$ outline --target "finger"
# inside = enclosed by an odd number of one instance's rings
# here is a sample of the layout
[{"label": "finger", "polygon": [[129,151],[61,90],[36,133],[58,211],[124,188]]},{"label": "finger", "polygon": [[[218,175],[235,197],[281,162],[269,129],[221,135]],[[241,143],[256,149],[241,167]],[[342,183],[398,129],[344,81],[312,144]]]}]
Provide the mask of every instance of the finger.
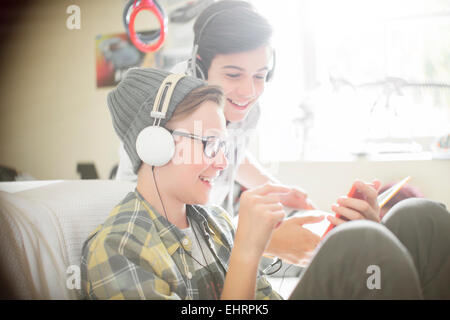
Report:
[{"label": "finger", "polygon": [[293,187],[291,191],[293,196],[303,199],[306,199],[308,196],[306,192],[297,187]]},{"label": "finger", "polygon": [[[311,251],[306,251],[304,255],[304,256],[306,259],[310,259],[315,255],[315,251],[313,250]],[[317,240],[317,243],[320,242],[320,237],[318,242]]]},{"label": "finger", "polygon": [[381,187],[381,181],[377,179],[374,179],[372,182],[373,185],[377,192],[378,193]]},{"label": "finger", "polygon": [[329,216],[327,216],[326,219],[332,224],[336,226],[340,225],[346,222],[347,222],[347,221],[340,219],[331,215]]},{"label": "finger", "polygon": [[268,195],[261,196],[257,195],[257,197],[261,200],[258,202],[266,204],[275,203],[280,203],[281,205],[281,195],[277,194],[270,194]]},{"label": "finger", "polygon": [[293,217],[288,220],[292,220],[292,223],[299,224],[297,225],[301,226],[305,224],[317,223],[321,221],[325,218],[325,215],[321,215],[317,216],[309,216]]},{"label": "finger", "polygon": [[315,252],[306,252],[303,257],[299,260],[297,264],[302,267],[305,267],[309,265],[315,254]]},{"label": "finger", "polygon": [[354,198],[350,198],[345,196],[346,197],[341,197],[337,199],[337,204],[344,207],[347,207],[359,212],[364,212],[370,209],[368,202],[366,201]]},{"label": "finger", "polygon": [[373,185],[368,184],[361,181],[356,181],[355,183],[357,190],[365,195],[367,200],[371,206],[375,205],[378,194],[377,190],[376,189]]},{"label": "finger", "polygon": [[269,204],[265,205],[265,209],[269,210],[270,211],[276,212],[278,211],[282,211],[284,207],[283,206],[281,203],[272,203],[274,204]]},{"label": "finger", "polygon": [[360,180],[356,180],[353,186],[357,192],[357,193],[361,195],[360,199],[362,199],[366,203],[354,201],[353,202],[350,198],[347,202],[348,205],[350,200],[352,208],[355,204],[356,205],[355,209],[363,214],[367,219],[375,221],[379,221],[379,207],[377,198],[378,194],[377,188],[379,187],[379,181],[374,179],[374,183],[366,183]]},{"label": "finger", "polygon": [[306,201],[307,201],[307,208],[305,209],[312,210],[316,209],[318,208],[312,200],[308,198]]},{"label": "finger", "polygon": [[270,193],[287,193],[291,191],[291,188],[286,187],[281,185],[277,185],[268,183],[261,186],[255,188],[250,191],[252,194],[259,195],[266,195]]},{"label": "finger", "polygon": [[343,216],[350,220],[354,220],[365,219],[374,221],[378,222],[379,220],[378,215],[379,217],[378,211],[371,207],[369,205],[366,201],[364,206],[368,209],[360,211],[350,208],[343,206],[332,206],[331,208],[334,212]]},{"label": "finger", "polygon": [[332,211],[339,215],[340,215],[350,220],[359,220],[364,219],[364,215],[363,215],[359,212],[346,207],[334,205],[332,205]]}]

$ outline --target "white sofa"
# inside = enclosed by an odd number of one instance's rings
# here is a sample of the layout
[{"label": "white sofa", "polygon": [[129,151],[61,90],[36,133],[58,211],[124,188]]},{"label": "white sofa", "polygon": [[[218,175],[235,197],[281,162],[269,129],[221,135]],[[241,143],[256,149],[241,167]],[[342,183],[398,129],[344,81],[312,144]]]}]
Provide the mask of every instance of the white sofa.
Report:
[{"label": "white sofa", "polygon": [[[106,219],[110,212],[127,193],[134,190],[135,185],[130,182],[110,180],[54,180],[48,181],[0,182],[0,261],[4,269],[3,275],[13,287],[14,298],[23,299],[81,299],[80,291],[75,287],[78,275],[82,246],[85,240],[92,231]],[[288,298],[298,280],[294,277],[268,277],[271,284],[284,298]]]},{"label": "white sofa", "polygon": [[76,287],[82,246],[84,241],[92,230],[104,221],[114,206],[130,191],[134,190],[134,183],[110,180],[83,180],[63,181],[4,182],[0,183],[0,258],[4,267],[4,276],[12,286],[16,298],[23,299],[80,299],[79,291]]}]

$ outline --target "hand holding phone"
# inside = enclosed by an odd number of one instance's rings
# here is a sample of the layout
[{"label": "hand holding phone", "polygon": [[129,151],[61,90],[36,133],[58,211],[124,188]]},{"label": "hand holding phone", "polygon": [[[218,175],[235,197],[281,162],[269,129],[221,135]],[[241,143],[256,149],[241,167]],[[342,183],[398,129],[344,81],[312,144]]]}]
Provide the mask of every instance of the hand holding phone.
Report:
[{"label": "hand holding phone", "polygon": [[[352,198],[354,198],[362,200],[366,200],[366,198],[364,194],[357,190],[356,186],[354,184],[351,189],[347,195],[347,197]],[[331,223],[323,235],[322,238],[330,231],[336,226],[332,224]],[[338,214],[335,217],[346,221],[349,221],[349,219],[345,217]]]},{"label": "hand holding phone", "polygon": [[[380,209],[400,190],[410,179],[410,175],[400,181],[384,192],[377,197],[377,201]],[[346,197],[349,197],[363,200],[367,200],[366,199],[365,195],[357,190],[354,184]],[[336,226],[331,223],[322,236],[322,239],[330,231]],[[339,218],[343,220],[350,221],[347,218],[340,215],[336,215],[336,218]]]}]

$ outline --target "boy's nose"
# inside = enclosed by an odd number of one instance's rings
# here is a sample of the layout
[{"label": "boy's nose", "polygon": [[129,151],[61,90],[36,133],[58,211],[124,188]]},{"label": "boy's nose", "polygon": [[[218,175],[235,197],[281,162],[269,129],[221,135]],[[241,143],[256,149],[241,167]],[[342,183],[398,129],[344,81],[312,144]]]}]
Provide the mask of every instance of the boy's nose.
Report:
[{"label": "boy's nose", "polygon": [[239,94],[243,97],[249,98],[253,98],[255,96],[256,92],[256,90],[254,82],[252,77],[243,80],[240,87]]},{"label": "boy's nose", "polygon": [[213,166],[217,169],[220,170],[224,170],[228,165],[228,160],[223,150],[221,148],[218,153],[214,158]]}]

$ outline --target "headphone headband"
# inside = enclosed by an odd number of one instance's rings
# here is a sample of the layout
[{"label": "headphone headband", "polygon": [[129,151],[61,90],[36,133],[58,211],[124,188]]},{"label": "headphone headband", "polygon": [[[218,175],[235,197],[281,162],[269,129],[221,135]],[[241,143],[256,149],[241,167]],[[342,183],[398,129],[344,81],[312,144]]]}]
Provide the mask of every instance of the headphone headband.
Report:
[{"label": "headphone headband", "polygon": [[187,74],[191,76],[198,77],[197,74],[199,74],[201,80],[206,80],[207,71],[202,70],[202,67],[197,64],[197,57],[199,45],[201,38],[205,28],[210,22],[214,18],[218,15],[226,11],[230,11],[230,7],[226,9],[223,9],[209,16],[203,24],[194,40],[193,48],[191,57],[188,63]]},{"label": "headphone headband", "polygon": [[162,119],[165,119],[172,95],[177,84],[186,75],[178,74],[169,74],[163,81],[158,89],[150,116],[154,118],[154,122],[152,126],[148,126],[141,131],[137,137],[136,142],[136,152],[141,160],[151,166],[161,166],[166,164],[173,156],[175,148],[174,141],[170,132],[160,125]]},{"label": "headphone headband", "polygon": [[[190,60],[188,61],[186,73],[191,76],[206,80],[208,71],[205,67],[201,60],[197,58],[199,47],[200,42],[204,31],[208,24],[216,17],[220,14],[229,11],[233,11],[234,7],[232,8],[227,8],[220,10],[208,17],[202,25],[197,35],[194,39],[193,49]],[[266,78],[266,82],[270,81],[273,77],[276,61],[275,53],[275,49],[272,49],[272,67],[268,72]]]},{"label": "headphone headband", "polygon": [[198,36],[196,40],[196,42],[194,38],[194,45],[198,45],[200,42],[200,40],[204,30],[206,27],[210,22],[212,20],[217,16],[220,14],[224,13],[222,12],[230,11],[230,9],[223,9],[213,14],[209,17],[206,20],[203,24],[201,28],[198,33]]},{"label": "headphone headband", "polygon": [[169,74],[164,80],[160,86],[157,93],[151,113],[151,117],[155,118],[160,120],[165,118],[169,105],[173,92],[177,84],[181,79],[186,76],[182,74]]}]

